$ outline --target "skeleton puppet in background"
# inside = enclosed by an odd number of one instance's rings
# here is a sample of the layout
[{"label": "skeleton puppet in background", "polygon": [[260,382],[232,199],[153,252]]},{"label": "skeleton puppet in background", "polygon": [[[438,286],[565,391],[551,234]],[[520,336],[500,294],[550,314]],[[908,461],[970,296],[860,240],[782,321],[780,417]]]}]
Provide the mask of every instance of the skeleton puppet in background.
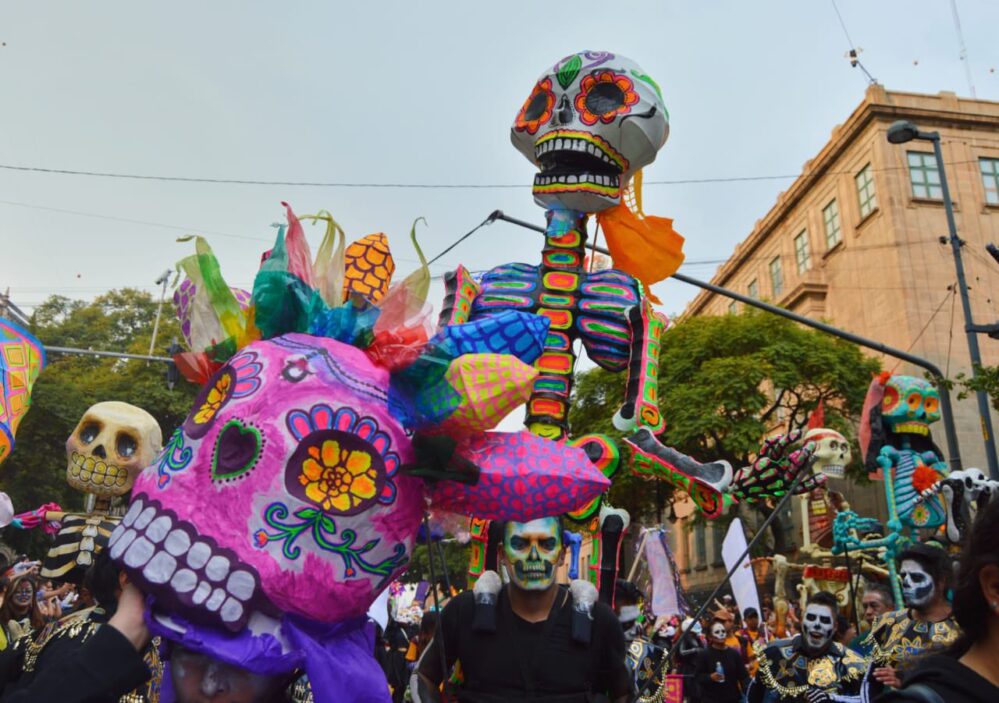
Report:
[{"label": "skeleton puppet in background", "polygon": [[118,401],[96,403],[86,411],[67,441],[67,483],[87,496],[84,513],[47,513],[46,520],[58,520],[63,524],[45,559],[41,572],[43,578],[77,581],[106,545],[111,533],[120,521],[113,504],[116,499],[129,493],[136,477],[160,451],[162,446],[162,432],[155,418],[143,409]]},{"label": "skeleton puppet in background", "polygon": [[[807,525],[803,524],[805,544],[814,544],[827,548],[832,546],[832,526],[836,513],[850,507],[845,502],[842,494],[837,491],[829,489],[828,483],[803,496],[802,503],[807,521]],[[849,441],[838,431],[827,428],[812,428],[803,437],[803,443],[813,442],[815,447],[813,468],[816,472],[833,479],[844,479],[845,469],[852,459],[852,452]]]},{"label": "skeleton puppet in background", "polygon": [[923,491],[917,501],[930,500],[939,494],[942,498],[946,511],[946,534],[948,541],[954,544],[961,544],[964,540],[964,534],[967,528],[973,521],[973,516],[986,507],[991,500],[999,495],[999,482],[990,480],[979,468],[953,471],[944,478]]},{"label": "skeleton puppet in background", "polygon": [[865,667],[864,660],[857,654],[834,641],[838,611],[836,598],[826,591],[812,594],[802,618],[802,633],[790,639],[777,640],[764,647],[757,647],[759,669],[747,694],[748,703],[760,703],[765,700],[806,701],[813,703],[860,700],[859,693]]}]

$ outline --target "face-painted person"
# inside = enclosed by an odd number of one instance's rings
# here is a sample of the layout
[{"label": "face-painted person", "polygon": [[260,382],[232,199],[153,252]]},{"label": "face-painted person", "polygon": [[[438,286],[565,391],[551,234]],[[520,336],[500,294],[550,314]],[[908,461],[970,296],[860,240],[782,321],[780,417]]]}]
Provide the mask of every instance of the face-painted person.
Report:
[{"label": "face-painted person", "polygon": [[[563,529],[560,519],[549,517],[524,523],[508,522],[503,529],[501,564],[509,580],[505,586],[497,573],[485,571],[474,588],[455,597],[442,611],[441,624],[430,646],[423,652],[411,685],[416,703],[440,701],[440,684],[448,678],[456,661],[460,661],[463,681],[457,692],[458,703],[516,703],[529,700],[541,703],[550,699],[565,703],[586,703],[596,693],[616,702],[626,700],[631,693],[631,679],[625,664],[625,641],[617,617],[608,606],[598,601],[595,587],[583,581],[574,581],[569,587],[556,583],[557,568],[564,558]],[[442,647],[447,670],[442,670]]]},{"label": "face-painted person", "polygon": [[949,557],[942,549],[923,544],[916,544],[902,552],[898,558],[898,568],[904,605],[903,609],[884,614],[876,621],[866,642],[872,646],[870,669],[864,683],[871,701],[887,687],[900,687],[904,673],[919,654],[942,649],[953,643],[959,635],[959,628],[953,617],[946,594],[952,582],[953,568]]},{"label": "face-painted person", "polygon": [[772,641],[763,651],[757,650],[759,668],[747,694],[748,703],[758,703],[774,701],[805,703],[830,703],[834,701],[859,701],[861,686],[865,669],[865,661],[857,654],[835,641],[838,607],[835,597],[827,592],[817,592],[810,597],[801,619],[799,634],[790,639]]}]

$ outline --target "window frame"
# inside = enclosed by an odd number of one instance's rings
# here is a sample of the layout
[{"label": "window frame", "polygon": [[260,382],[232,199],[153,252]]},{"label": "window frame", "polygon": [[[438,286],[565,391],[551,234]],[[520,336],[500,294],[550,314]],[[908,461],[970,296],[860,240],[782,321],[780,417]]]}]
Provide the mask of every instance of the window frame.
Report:
[{"label": "window frame", "polygon": [[[810,244],[807,227],[798,232],[800,233],[793,238],[793,243],[795,254],[796,269],[798,274],[802,275],[811,269],[811,257]],[[799,242],[803,242],[803,246],[799,247]]]},{"label": "window frame", "polygon": [[738,314],[738,305],[737,301],[732,300],[729,304],[727,310],[728,314],[733,315]]},{"label": "window frame", "polygon": [[[944,200],[938,165],[934,153],[911,150],[906,150],[906,164],[908,169],[910,184],[910,193],[912,198],[923,200],[940,201]],[[922,181],[917,182],[915,174],[921,174]],[[929,174],[936,174],[935,184]],[[917,157],[918,164],[913,163],[914,157]],[[917,189],[923,189],[924,192],[917,192]],[[934,188],[937,194],[934,196]]]},{"label": "window frame", "polygon": [[826,250],[830,250],[843,241],[842,232],[842,223],[838,203],[836,198],[832,198],[822,210],[825,236]]},{"label": "window frame", "polygon": [[760,300],[759,286],[758,279],[754,278],[748,283],[747,288],[747,295],[751,298],[756,300]]},{"label": "window frame", "polygon": [[[858,199],[859,210],[862,220],[866,218],[878,209],[876,189],[870,161],[868,163],[857,172],[854,178]],[[860,182],[863,177],[863,183]]]},{"label": "window frame", "polygon": [[[769,261],[768,267],[770,278],[772,292],[775,299],[783,293],[785,282],[781,257],[779,254]],[[777,276],[774,275],[776,271]]]},{"label": "window frame", "polygon": [[[999,157],[979,157],[979,173],[983,188],[985,204],[989,206],[999,206]],[[985,163],[991,163],[993,171],[986,173],[982,168]],[[991,190],[985,178],[992,178],[992,186]],[[990,193],[994,193],[994,200],[990,200]]]}]

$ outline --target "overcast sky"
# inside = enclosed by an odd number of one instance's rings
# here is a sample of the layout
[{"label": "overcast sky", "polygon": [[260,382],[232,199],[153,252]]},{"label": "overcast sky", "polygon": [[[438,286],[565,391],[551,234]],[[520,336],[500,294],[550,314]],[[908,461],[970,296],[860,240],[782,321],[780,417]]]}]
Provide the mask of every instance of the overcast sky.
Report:
[{"label": "overcast sky", "polygon": [[[671,139],[646,174],[646,182],[797,174],[861,100],[868,80],[843,57],[850,45],[829,0],[762,0],[550,3],[418,2],[51,2],[6,0],[0,7],[0,165],[152,175],[283,181],[514,186],[472,189],[299,187],[141,181],[0,170],[0,291],[9,285],[14,302],[28,309],[52,293],[84,298],[124,285],[153,290],[156,277],[193,249],[175,240],[185,233],[204,233],[216,249],[229,283],[249,287],[261,251],[270,246],[284,199],[302,214],[328,208],[354,238],[379,230],[389,234],[402,272],[416,260],[405,237],[415,216],[428,218],[420,239],[428,255],[435,254],[498,208],[523,219],[544,221],[530,194],[533,168],[509,143],[509,126],[540,73],[562,56],[584,49],[607,50],[634,58],[661,85],[670,115]],[[949,0],[837,0],[848,31],[869,71],[890,90],[969,93]],[[685,273],[707,279],[793,179],[645,186],[645,212],[672,217],[687,241]],[[977,97],[999,100],[999,1],[957,0]],[[504,223],[479,231],[433,268],[437,274],[460,263],[479,271],[507,261],[539,261],[541,236]],[[675,281],[657,287],[667,312],[679,312],[697,291]],[[314,247],[322,234],[318,227],[307,230]]]}]

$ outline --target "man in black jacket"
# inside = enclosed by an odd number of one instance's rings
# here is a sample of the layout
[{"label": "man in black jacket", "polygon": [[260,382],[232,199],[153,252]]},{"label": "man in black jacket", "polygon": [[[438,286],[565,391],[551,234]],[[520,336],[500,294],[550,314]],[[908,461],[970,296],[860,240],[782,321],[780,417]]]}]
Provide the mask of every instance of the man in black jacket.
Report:
[{"label": "man in black jacket", "polygon": [[701,694],[699,700],[705,703],[738,703],[747,689],[749,682],[748,673],[740,652],[726,645],[727,633],[727,624],[720,619],[714,619],[709,630],[709,646],[701,650],[696,658],[695,677]]},{"label": "man in black jacket", "polygon": [[463,681],[456,696],[460,703],[517,703],[522,701],[572,703],[606,700],[624,702],[631,693],[631,682],[625,663],[625,644],[622,630],[611,608],[596,600],[596,589],[586,582],[575,581],[569,589],[556,583],[555,572],[564,555],[561,520],[551,517],[524,523],[509,522],[504,529],[502,560],[510,577],[510,584],[501,588],[499,576],[494,572],[485,572],[473,591],[458,595],[443,610],[439,627],[432,642],[421,658],[412,685],[414,699],[423,703],[440,701],[440,688],[458,661]]}]

